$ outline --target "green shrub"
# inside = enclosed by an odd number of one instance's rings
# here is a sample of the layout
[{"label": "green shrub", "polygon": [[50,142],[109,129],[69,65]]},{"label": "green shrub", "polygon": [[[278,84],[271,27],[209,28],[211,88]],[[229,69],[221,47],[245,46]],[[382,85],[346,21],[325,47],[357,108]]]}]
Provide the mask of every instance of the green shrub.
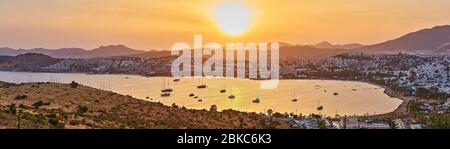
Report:
[{"label": "green shrub", "polygon": [[16,109],[16,105],[14,104],[12,104],[8,106],[8,112],[12,114],[16,114],[17,110]]},{"label": "green shrub", "polygon": [[86,106],[82,106],[78,105],[77,108],[76,113],[80,115],[81,115],[88,111],[88,108]]}]

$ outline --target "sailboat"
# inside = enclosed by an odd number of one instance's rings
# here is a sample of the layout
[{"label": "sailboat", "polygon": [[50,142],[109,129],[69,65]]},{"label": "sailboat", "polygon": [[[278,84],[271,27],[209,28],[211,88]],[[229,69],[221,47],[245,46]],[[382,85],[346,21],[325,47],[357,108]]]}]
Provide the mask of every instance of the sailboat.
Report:
[{"label": "sailboat", "polygon": [[159,95],[161,95],[161,97],[167,97],[171,96],[171,93],[169,92],[163,92]]},{"label": "sailboat", "polygon": [[234,99],[235,97],[232,93],[232,89],[230,89],[230,95],[227,97],[230,99]]},{"label": "sailboat", "polygon": [[220,93],[226,93],[226,91],[224,87],[224,85],[222,85],[222,90],[221,88]]},{"label": "sailboat", "polygon": [[198,85],[197,86],[198,89],[203,89],[208,87],[204,84],[203,83],[203,78],[200,78],[200,84]]},{"label": "sailboat", "polygon": [[322,111],[323,110],[323,106],[320,105],[320,99],[319,102],[317,109],[318,111]]},{"label": "sailboat", "polygon": [[251,101],[254,103],[260,103],[260,99],[258,97],[253,100]]},{"label": "sailboat", "polygon": [[292,102],[297,102],[298,100],[295,96],[295,92],[294,90]]},{"label": "sailboat", "polygon": [[260,101],[259,97],[260,93],[258,91],[258,97],[257,97],[253,100],[252,101],[252,102],[257,104],[261,102]]},{"label": "sailboat", "polygon": [[[173,90],[174,89],[168,88],[165,87],[166,80],[164,77],[164,81],[163,90],[162,88],[161,92],[172,92]],[[167,81],[168,83],[168,87],[169,85],[169,81]]]}]

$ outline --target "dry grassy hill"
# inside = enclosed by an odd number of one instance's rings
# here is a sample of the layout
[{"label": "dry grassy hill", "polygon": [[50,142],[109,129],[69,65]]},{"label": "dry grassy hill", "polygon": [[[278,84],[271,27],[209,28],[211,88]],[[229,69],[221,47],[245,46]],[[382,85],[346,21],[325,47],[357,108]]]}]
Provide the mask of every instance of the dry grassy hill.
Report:
[{"label": "dry grassy hill", "polygon": [[37,83],[15,84],[0,82],[0,128],[16,128],[17,121],[19,113],[21,113],[20,128],[290,128],[289,124],[279,118],[271,117],[254,113],[246,113],[229,110],[221,112],[213,112],[205,110],[191,110],[176,106],[169,107],[159,103],[149,102],[110,92],[75,84]]}]

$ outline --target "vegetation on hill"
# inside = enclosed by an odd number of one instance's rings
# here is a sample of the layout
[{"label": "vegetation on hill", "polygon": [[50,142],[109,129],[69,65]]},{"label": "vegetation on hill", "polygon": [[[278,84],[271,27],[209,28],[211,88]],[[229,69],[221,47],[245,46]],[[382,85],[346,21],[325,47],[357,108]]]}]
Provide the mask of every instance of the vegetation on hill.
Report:
[{"label": "vegetation on hill", "polygon": [[13,57],[7,58],[2,62],[0,62],[0,70],[17,71],[36,71],[41,69],[41,67],[44,67],[49,65],[54,64],[60,61],[59,59],[55,59],[46,55],[42,54],[34,53],[26,53],[28,54],[24,54]]},{"label": "vegetation on hill", "polygon": [[[128,96],[120,95],[112,92],[99,90],[74,83],[70,84],[44,83],[36,83],[14,84],[0,82],[0,128],[17,128],[17,121],[19,113],[20,115],[20,127],[23,128],[258,128],[289,128],[290,124],[279,118],[253,113],[246,113],[230,110],[226,110],[221,112],[202,110],[194,110],[188,109],[174,105],[171,107],[158,103],[145,101]],[[19,95],[21,99],[16,99]],[[75,88],[73,84],[77,84]]]}]

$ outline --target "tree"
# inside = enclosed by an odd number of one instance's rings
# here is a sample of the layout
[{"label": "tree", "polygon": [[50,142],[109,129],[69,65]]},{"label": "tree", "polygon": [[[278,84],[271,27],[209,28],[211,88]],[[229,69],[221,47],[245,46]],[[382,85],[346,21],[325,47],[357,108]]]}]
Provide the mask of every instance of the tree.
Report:
[{"label": "tree", "polygon": [[17,110],[16,112],[16,105],[14,104],[12,104],[7,107],[9,107],[8,112],[12,114],[16,114]]},{"label": "tree", "polygon": [[270,117],[272,115],[273,111],[274,110],[270,109],[268,111],[267,109],[267,113]]}]

